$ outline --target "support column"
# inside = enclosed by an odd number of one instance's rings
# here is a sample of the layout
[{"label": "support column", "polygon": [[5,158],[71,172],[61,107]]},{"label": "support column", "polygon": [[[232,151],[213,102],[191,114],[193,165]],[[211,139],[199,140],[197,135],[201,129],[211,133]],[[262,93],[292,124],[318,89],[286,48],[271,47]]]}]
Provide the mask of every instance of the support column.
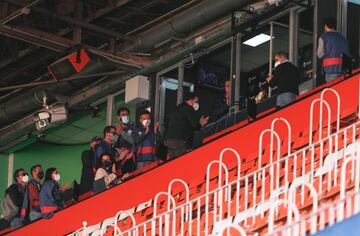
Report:
[{"label": "support column", "polygon": [[106,119],[106,125],[112,125],[113,118],[114,102],[114,95],[110,95],[108,96],[107,97],[107,102]]},{"label": "support column", "polygon": [[10,153],[8,157],[8,177],[7,186],[9,187],[13,182],[13,174],[14,170],[13,166],[14,160],[14,153]]},{"label": "support column", "polygon": [[313,73],[313,83],[312,88],[315,88],[316,86],[317,77],[318,65],[317,51],[318,39],[318,0],[314,0],[314,4],[313,27],[313,55],[312,59],[313,69],[312,67]]},{"label": "support column", "polygon": [[160,102],[161,84],[160,77],[158,73],[156,74],[155,91],[155,96],[154,119],[157,122],[161,121],[160,120]]},{"label": "support column", "polygon": [[[273,60],[273,36],[274,38],[273,33],[274,35],[273,30],[274,26],[273,22],[270,22],[270,38],[269,45],[270,43],[269,50],[269,74],[272,74],[273,66],[272,62]],[[268,92],[268,97],[271,97],[272,90],[270,86],[269,85]]]},{"label": "support column", "polygon": [[291,9],[290,11],[289,18],[289,43],[289,59],[293,64],[297,66],[298,64],[298,42],[299,22],[299,14],[295,9]]},{"label": "support column", "polygon": [[182,62],[180,62],[178,68],[178,81],[177,98],[177,105],[181,104],[183,101],[183,90],[184,74],[184,63]]},{"label": "support column", "polygon": [[235,75],[234,98],[235,112],[237,112],[239,111],[240,101],[240,77],[241,69],[240,65],[241,55],[241,34],[237,34],[236,37],[236,47],[235,54],[236,52],[235,67]]}]

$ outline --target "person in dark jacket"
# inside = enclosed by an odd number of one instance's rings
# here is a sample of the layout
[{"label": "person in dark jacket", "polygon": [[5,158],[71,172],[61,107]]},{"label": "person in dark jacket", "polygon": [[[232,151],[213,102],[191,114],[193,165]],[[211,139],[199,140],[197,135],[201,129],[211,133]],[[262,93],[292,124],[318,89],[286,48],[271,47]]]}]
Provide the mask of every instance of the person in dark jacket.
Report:
[{"label": "person in dark jacket", "polygon": [[349,57],[351,57],[349,47],[348,41],[338,32],[336,32],[336,18],[326,18],[324,21],[324,32],[319,39],[317,51],[317,56],[323,60],[323,70],[325,74],[325,80],[328,82],[333,80],[343,74],[343,60],[344,54]]},{"label": "person in dark jacket", "polygon": [[126,156],[120,161],[116,161],[117,169],[124,173],[129,173],[135,170],[135,155],[133,151],[135,143],[133,138],[133,134],[135,127],[134,123],[130,120],[129,110],[125,107],[120,107],[117,113],[120,124],[116,126],[118,134],[118,140],[116,146],[118,150],[119,157]]},{"label": "person in dark jacket", "polygon": [[34,221],[37,219],[41,218],[40,204],[39,197],[40,192],[41,188],[41,184],[40,182],[42,178],[43,180],[44,174],[44,173],[40,164],[38,164],[31,167],[30,173],[31,171],[32,178],[28,183],[26,187],[22,208],[21,215],[23,219],[29,218],[30,222]]},{"label": "person in dark jacket", "polygon": [[192,147],[193,136],[193,132],[199,129],[204,126],[208,123],[209,117],[201,116],[200,120],[198,120],[196,112],[199,108],[199,98],[194,93],[190,93],[186,95],[184,103],[180,104],[170,117],[170,120],[165,137],[165,144],[168,148],[168,153],[171,159],[179,156],[183,154]]},{"label": "person in dark jacket", "polygon": [[63,208],[64,207],[63,196],[62,191],[58,182],[60,181],[60,175],[57,170],[57,169],[52,167],[47,169],[45,175],[45,180],[41,189],[40,194],[40,208],[42,215],[43,218],[51,218],[54,214],[57,211]]},{"label": "person in dark jacket", "polygon": [[226,80],[224,84],[224,92],[220,98],[216,101],[213,111],[213,115],[212,113],[211,118],[212,121],[216,121],[220,119],[224,116],[229,113],[229,109],[231,101],[231,85],[230,80]]},{"label": "person in dark jacket", "polygon": [[79,194],[83,194],[92,190],[93,183],[94,177],[96,170],[96,166],[94,165],[95,147],[101,143],[101,138],[98,136],[96,136],[91,139],[90,144],[90,149],[82,152],[81,161],[82,159],[82,171],[80,183],[80,187]]},{"label": "person in dark jacket", "polygon": [[152,131],[151,126],[151,113],[146,110],[142,110],[139,115],[139,125],[134,130],[133,138],[134,138],[135,145],[136,161],[136,165],[137,169],[139,169],[154,162],[158,160],[158,159],[155,153],[156,142],[161,140],[161,136],[159,130],[159,123],[155,123]]},{"label": "person in dark jacket", "polygon": [[277,87],[277,93],[278,93],[276,105],[278,108],[283,107],[295,101],[296,97],[299,92],[298,87],[300,82],[300,78],[301,74],[297,67],[289,61],[287,53],[281,51],[281,52],[276,53],[275,58],[275,65],[274,63],[275,68],[272,75],[270,73],[266,79],[270,86],[271,87]]},{"label": "person in dark jacket", "polygon": [[8,196],[12,203],[17,209],[17,212],[13,212],[14,215],[9,218],[5,216],[4,211],[3,213],[5,217],[4,218],[8,221],[10,222],[11,229],[14,230],[23,226],[24,225],[24,221],[21,217],[21,212],[25,191],[26,185],[29,181],[29,177],[22,168],[15,171],[13,177],[15,183],[9,186],[5,192],[5,200]]},{"label": "person in dark jacket", "polygon": [[101,157],[103,153],[107,153],[110,154],[111,159],[113,160],[117,157],[118,153],[116,147],[115,147],[118,140],[118,134],[116,130],[115,126],[106,126],[103,131],[104,138],[103,139],[100,144],[99,144],[95,147],[95,151],[94,166],[97,166],[97,164],[100,160]]}]

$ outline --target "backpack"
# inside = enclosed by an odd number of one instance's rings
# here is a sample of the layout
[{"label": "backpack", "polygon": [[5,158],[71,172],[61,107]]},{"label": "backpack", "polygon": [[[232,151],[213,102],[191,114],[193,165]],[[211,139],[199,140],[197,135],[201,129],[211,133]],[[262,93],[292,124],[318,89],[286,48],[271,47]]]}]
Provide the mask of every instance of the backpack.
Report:
[{"label": "backpack", "polygon": [[15,205],[9,195],[10,194],[6,194],[4,199],[2,202],[1,207],[2,213],[5,219],[10,222],[18,213],[19,211],[19,207]]}]

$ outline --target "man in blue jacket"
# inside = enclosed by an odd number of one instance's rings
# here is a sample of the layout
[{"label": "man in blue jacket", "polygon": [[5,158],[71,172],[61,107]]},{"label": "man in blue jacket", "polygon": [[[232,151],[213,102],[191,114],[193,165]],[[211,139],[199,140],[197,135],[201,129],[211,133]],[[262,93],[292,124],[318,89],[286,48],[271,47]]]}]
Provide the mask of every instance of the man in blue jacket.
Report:
[{"label": "man in blue jacket", "polygon": [[320,59],[324,59],[322,63],[326,81],[327,82],[331,81],[337,78],[343,74],[343,58],[345,53],[350,58],[350,52],[348,43],[346,39],[338,32],[336,32],[336,19],[332,18],[326,18],[324,21],[324,32],[319,39],[318,47],[317,51],[317,55]]},{"label": "man in blue jacket", "polygon": [[151,122],[151,114],[148,110],[143,110],[140,114],[139,119],[140,125],[135,128],[134,131],[133,136],[135,144],[136,161],[136,165],[137,169],[139,169],[154,162],[158,160],[155,153],[156,143],[160,138],[159,127],[159,123],[155,123],[153,130],[150,128]]}]

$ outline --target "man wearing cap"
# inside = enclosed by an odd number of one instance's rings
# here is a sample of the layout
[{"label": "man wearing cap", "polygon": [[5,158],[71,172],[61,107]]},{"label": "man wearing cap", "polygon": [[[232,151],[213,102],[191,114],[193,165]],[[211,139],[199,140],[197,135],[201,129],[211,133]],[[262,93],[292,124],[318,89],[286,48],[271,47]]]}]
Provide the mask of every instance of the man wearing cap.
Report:
[{"label": "man wearing cap", "polygon": [[179,156],[183,154],[192,147],[193,131],[199,129],[204,126],[208,123],[209,117],[201,116],[200,121],[196,113],[199,108],[199,100],[198,96],[193,93],[185,94],[184,102],[178,106],[176,110],[171,114],[169,125],[166,133],[165,140],[165,144],[168,148],[168,153],[171,159]]},{"label": "man wearing cap", "polygon": [[90,150],[87,150],[83,151],[81,159],[82,159],[82,171],[81,178],[79,195],[88,192],[92,190],[94,177],[96,171],[95,166],[95,159],[94,154],[95,146],[99,145],[101,142],[101,138],[98,136],[94,136],[90,141]]}]

